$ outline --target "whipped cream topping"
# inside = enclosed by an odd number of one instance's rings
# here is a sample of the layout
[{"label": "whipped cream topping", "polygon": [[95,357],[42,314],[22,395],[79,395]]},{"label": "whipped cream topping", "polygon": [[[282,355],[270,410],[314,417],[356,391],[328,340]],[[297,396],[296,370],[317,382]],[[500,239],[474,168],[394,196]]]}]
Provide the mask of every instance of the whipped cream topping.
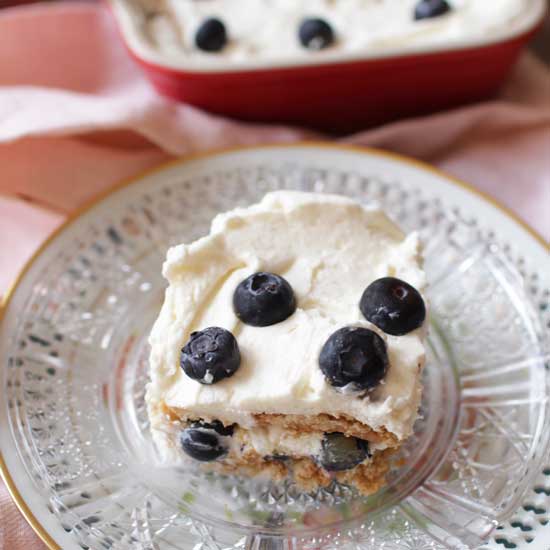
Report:
[{"label": "whipped cream topping", "polygon": [[[162,271],[169,283],[162,308],[151,334],[151,380],[147,397],[151,411],[160,410],[159,403],[164,402],[168,407],[181,409],[191,418],[220,419],[226,424],[236,423],[245,428],[255,428],[254,415],[260,413],[314,415],[323,413],[334,415],[345,414],[377,430],[384,428],[401,439],[410,435],[417,413],[421,391],[420,379],[424,356],[425,326],[400,337],[387,335],[363,319],[358,304],[365,287],[379,277],[394,276],[405,280],[422,292],[425,288],[425,276],[418,257],[418,237],[414,233],[407,236],[377,207],[361,205],[342,196],[286,191],[268,193],[260,203],[219,215],[213,221],[210,234],[190,244],[173,247],[168,252]],[[319,352],[328,337],[339,328],[350,325],[362,326],[378,332],[387,343],[390,366],[384,381],[364,398],[336,390],[327,383],[318,365]],[[293,288],[297,301],[297,311],[284,321],[268,327],[253,327],[241,323],[233,312],[232,303],[233,292],[240,281],[256,271],[274,272],[286,278]],[[217,325],[231,331],[237,340],[241,354],[241,366],[233,376],[209,386],[190,379],[179,366],[180,351],[192,331]]]},{"label": "whipped cream topping", "polygon": [[[155,0],[141,0],[155,16],[147,18],[144,24],[145,32],[153,46],[169,57],[179,58],[183,55],[193,64],[223,64],[229,61],[238,63],[258,59],[274,61],[310,56],[329,56],[337,52],[375,52],[427,45],[442,46],[466,40],[474,40],[500,33],[528,16],[530,0],[449,0],[452,10],[443,16],[415,21],[413,15],[418,0],[297,0],[210,0],[206,1],[168,0],[162,3]],[[304,17],[320,17],[326,20],[335,31],[336,41],[333,46],[320,52],[313,52],[304,48],[298,41],[298,28]],[[194,41],[195,33],[202,22],[208,17],[216,17],[224,21],[230,41],[222,52],[211,54],[198,50]]]}]

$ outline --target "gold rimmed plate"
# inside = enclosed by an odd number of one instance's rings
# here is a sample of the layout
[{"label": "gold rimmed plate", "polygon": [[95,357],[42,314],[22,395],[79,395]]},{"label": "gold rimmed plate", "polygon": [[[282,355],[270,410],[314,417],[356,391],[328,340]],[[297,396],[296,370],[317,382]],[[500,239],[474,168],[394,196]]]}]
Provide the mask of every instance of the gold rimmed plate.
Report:
[{"label": "gold rimmed plate", "polygon": [[[231,150],[172,163],[117,187],[64,225],[32,259],[5,301],[0,336],[2,399],[0,410],[1,470],[11,492],[26,517],[51,548],[84,548],[256,548],[263,544],[301,548],[349,548],[477,547],[525,501],[547,459],[548,431],[549,290],[550,278],[548,247],[525,227],[468,187],[420,163],[373,150],[316,144]],[[365,202],[376,201],[406,230],[418,230],[423,240],[433,313],[422,420],[405,452],[405,466],[393,474],[388,489],[367,500],[337,485],[315,494],[301,494],[288,485],[251,486],[240,480],[187,475],[177,491],[168,490],[146,466],[149,442],[143,394],[146,377],[146,335],[160,305],[164,284],[159,271],[167,246],[204,235],[215,213],[257,201],[265,192],[282,187],[345,194]],[[544,504],[532,504],[534,514]]]}]

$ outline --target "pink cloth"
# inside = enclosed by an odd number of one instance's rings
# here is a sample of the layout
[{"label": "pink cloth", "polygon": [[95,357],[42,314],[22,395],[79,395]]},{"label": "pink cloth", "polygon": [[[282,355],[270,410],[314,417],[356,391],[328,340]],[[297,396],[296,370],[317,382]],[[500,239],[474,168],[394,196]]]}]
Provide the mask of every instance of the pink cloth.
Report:
[{"label": "pink cloth", "polygon": [[[102,189],[119,180],[174,156],[228,145],[294,141],[307,138],[329,139],[306,130],[239,123],[216,117],[189,106],[176,104],[158,97],[128,57],[105,10],[95,4],[74,2],[13,9],[0,13],[0,201],[0,294],[4,292],[25,260],[50,231],[62,221],[66,214]],[[547,68],[527,53],[520,61],[498,100],[427,117],[394,123],[345,138],[346,142],[376,146],[424,159],[496,196],[550,240],[550,74]],[[0,549],[23,550],[44,548],[14,508],[0,482]]]}]

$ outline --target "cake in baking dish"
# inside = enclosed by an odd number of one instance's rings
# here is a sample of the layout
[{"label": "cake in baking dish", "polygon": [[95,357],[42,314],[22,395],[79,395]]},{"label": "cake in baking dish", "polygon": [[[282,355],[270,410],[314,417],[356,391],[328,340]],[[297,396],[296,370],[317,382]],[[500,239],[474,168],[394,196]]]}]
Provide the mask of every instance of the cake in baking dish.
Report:
[{"label": "cake in baking dish", "polygon": [[405,235],[377,206],[365,206],[341,196],[280,190],[266,195],[260,203],[218,215],[212,223],[210,234],[194,242],[170,248],[162,271],[169,283],[162,308],[151,333],[150,380],[146,395],[153,438],[164,463],[195,462],[221,472],[250,476],[267,476],[278,479],[288,476],[307,491],[330,483],[334,478],[368,495],[382,487],[394,453],[412,433],[422,393],[421,376],[425,357],[426,309],[423,297],[426,283],[419,256],[418,235]]},{"label": "cake in baking dish", "polygon": [[342,54],[379,54],[387,51],[444,46],[496,36],[522,21],[528,13],[529,0],[493,0],[485,2],[478,0],[187,0],[112,0],[128,4],[148,42],[166,57],[175,61],[183,59],[189,64],[222,66],[228,63],[274,62]]}]

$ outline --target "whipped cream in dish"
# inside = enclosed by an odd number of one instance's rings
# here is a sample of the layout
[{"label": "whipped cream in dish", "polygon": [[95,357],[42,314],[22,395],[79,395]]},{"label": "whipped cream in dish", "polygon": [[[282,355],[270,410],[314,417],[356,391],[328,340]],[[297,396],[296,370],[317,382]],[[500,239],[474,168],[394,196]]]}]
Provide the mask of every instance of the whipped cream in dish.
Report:
[{"label": "whipped cream in dish", "polygon": [[[210,234],[190,244],[175,246],[168,251],[162,272],[169,282],[163,307],[151,333],[151,380],[147,394],[153,428],[163,423],[162,405],[185,413],[189,417],[210,420],[223,417],[224,424],[234,423],[245,429],[253,429],[257,424],[257,415],[344,415],[377,430],[385,430],[401,441],[411,434],[421,396],[421,371],[424,360],[425,325],[402,336],[386,334],[362,316],[358,303],[366,286],[376,279],[388,276],[401,278],[423,293],[426,282],[420,263],[418,236],[413,233],[407,236],[376,206],[363,206],[342,196],[286,191],[268,193],[260,203],[219,215],[213,221]],[[367,395],[359,396],[331,387],[319,367],[320,350],[330,335],[343,326],[364,327],[376,332],[385,342],[390,366],[382,383]],[[261,327],[244,324],[237,317],[232,306],[232,296],[239,282],[257,271],[274,272],[284,277],[295,291],[296,311],[284,321]],[[222,327],[234,335],[240,348],[241,365],[234,375],[210,386],[187,377],[180,367],[180,352],[192,333],[212,326]],[[267,446],[277,434],[263,431],[254,444]],[[311,438],[302,442],[305,447],[319,444]]]},{"label": "whipped cream in dish", "polygon": [[[414,49],[425,46],[443,47],[466,41],[473,41],[500,34],[532,15],[531,5],[533,0],[492,0],[488,2],[477,0],[447,0],[449,10],[442,14],[417,20],[414,15],[418,0],[280,0],[141,0],[141,12],[137,11],[143,32],[150,44],[167,58],[175,61],[184,57],[187,64],[199,66],[246,63],[255,60],[275,62],[303,58],[329,57],[342,53],[355,53],[379,55],[385,51]],[[320,18],[330,26],[333,36],[329,46],[320,51],[304,46],[300,39],[300,26],[305,18]],[[226,41],[220,51],[208,52],[197,47],[197,32],[208,18],[217,18],[225,25]],[[115,0],[122,3],[129,0]]]}]

